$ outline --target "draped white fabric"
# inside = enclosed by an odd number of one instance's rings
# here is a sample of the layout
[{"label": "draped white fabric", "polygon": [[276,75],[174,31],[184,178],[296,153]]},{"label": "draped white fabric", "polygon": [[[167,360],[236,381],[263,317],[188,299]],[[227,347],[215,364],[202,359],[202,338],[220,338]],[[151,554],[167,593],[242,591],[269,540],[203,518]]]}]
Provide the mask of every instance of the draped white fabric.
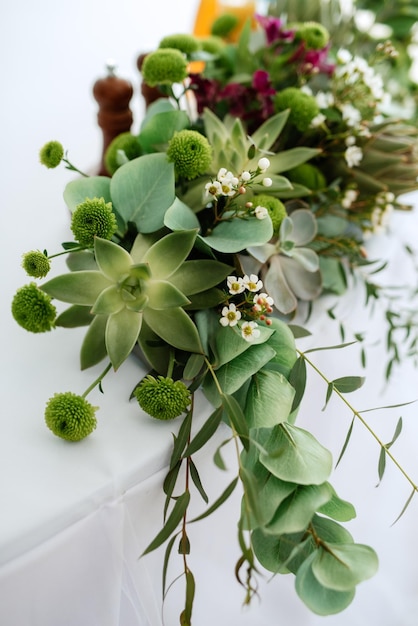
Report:
[{"label": "draped white fabric", "polygon": [[[2,243],[0,248],[2,272],[1,343],[2,347],[0,465],[0,621],[5,626],[156,626],[177,624],[184,596],[182,579],[175,583],[167,596],[162,618],[161,585],[163,550],[138,558],[161,526],[163,505],[162,484],[170,454],[171,432],[179,427],[178,421],[166,425],[149,419],[128,397],[145,370],[132,358],[103,382],[104,394],[93,392],[92,403],[100,405],[98,430],[89,438],[74,446],[52,436],[43,423],[45,401],[56,392],[69,390],[81,394],[101,370],[79,372],[78,353],[82,332],[59,330],[41,336],[26,334],[10,317],[10,303],[16,288],[28,281],[20,265],[22,252],[32,249],[58,251],[57,243],[71,238],[61,190],[72,175],[62,167],[48,172],[38,162],[38,148],[51,138],[61,141],[78,167],[90,171],[100,159],[101,135],[96,123],[97,106],[90,90],[95,79],[103,75],[106,58],[115,57],[121,76],[131,79],[137,91],[132,105],[137,124],[142,110],[137,94],[139,79],[135,66],[137,53],[151,49],[165,33],[190,31],[196,6],[195,1],[142,3],[125,0],[64,3],[41,0],[33,4],[17,2],[2,9],[1,36],[3,71],[1,168],[2,178]],[[349,447],[331,480],[340,495],[356,504],[358,518],[346,526],[358,542],[372,545],[381,557],[378,575],[359,586],[354,603],[342,614],[324,619],[309,613],[295,595],[292,577],[260,576],[260,599],[243,610],[244,593],[233,575],[239,551],[235,537],[240,497],[239,490],[214,515],[190,527],[191,546],[190,565],[197,579],[194,625],[199,626],[296,624],[302,626],[412,626],[417,623],[418,605],[417,525],[418,501],[415,497],[405,515],[392,527],[411,491],[407,480],[390,461],[381,485],[376,489],[379,448],[365,427],[356,421]],[[362,286],[355,286],[334,310],[348,332],[368,333],[366,385],[348,398],[357,410],[400,403],[418,398],[417,371],[409,361],[396,368],[389,384],[385,383],[384,315],[378,304],[373,316],[365,309]],[[326,386],[312,370],[309,374],[307,399],[300,412],[297,425],[309,427],[337,459],[353,414],[335,397],[324,412]],[[390,233],[369,244],[370,256],[389,258],[391,268],[381,275],[389,285],[417,281],[402,245],[416,245],[417,213],[396,214]],[[418,403],[404,407],[367,413],[367,420],[384,442],[390,441],[399,416],[403,415],[404,430],[392,451],[412,478],[417,480]],[[233,448],[225,448],[228,473],[216,469],[211,458],[216,448],[229,435],[225,425],[195,460],[212,503],[237,472]],[[312,360],[330,377],[362,374],[359,344],[345,349],[312,353]],[[325,310],[335,302],[325,299],[315,310],[309,325],[314,336],[300,342],[299,346],[330,346],[341,342],[338,321],[331,320]],[[195,429],[202,423],[210,409],[199,396]],[[174,553],[168,581],[181,573],[181,558]],[[198,514],[205,509],[197,494],[191,508]],[[418,208],[416,194],[409,198]]]}]

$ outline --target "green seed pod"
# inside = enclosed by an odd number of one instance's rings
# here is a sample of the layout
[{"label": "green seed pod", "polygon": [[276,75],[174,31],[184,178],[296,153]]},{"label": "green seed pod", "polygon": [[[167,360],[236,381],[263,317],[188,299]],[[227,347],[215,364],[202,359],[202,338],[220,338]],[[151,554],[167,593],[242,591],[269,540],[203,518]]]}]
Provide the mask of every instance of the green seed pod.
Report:
[{"label": "green seed pod", "polygon": [[94,407],[84,398],[71,392],[65,392],[63,393],[56,393],[48,402],[45,411],[45,422],[49,429],[57,436],[69,441],[78,441],[88,436],[96,427],[97,421],[95,415],[96,407]]},{"label": "green seed pod", "polygon": [[57,167],[61,162],[64,156],[64,149],[61,143],[57,141],[49,141],[42,147],[39,153],[40,162],[48,168],[51,169]]},{"label": "green seed pod", "polygon": [[39,251],[29,251],[23,255],[22,266],[28,275],[35,278],[42,278],[46,276],[50,270],[51,264],[50,260],[43,252]]},{"label": "green seed pod", "polygon": [[87,198],[85,201],[77,206],[72,216],[71,228],[75,238],[82,246],[93,246],[95,236],[109,240],[117,230],[117,223],[116,218],[112,210],[112,203],[106,203],[103,198],[95,198],[91,199]]},{"label": "green seed pod", "polygon": [[206,137],[196,131],[186,129],[175,133],[169,143],[167,150],[167,157],[169,161],[174,163],[176,175],[189,180],[193,179],[200,175],[204,174],[210,166],[212,159],[212,149]]},{"label": "green seed pod", "polygon": [[33,282],[18,289],[12,301],[12,314],[16,322],[27,331],[35,333],[47,332],[55,327],[55,321],[57,312],[55,307],[51,302],[51,297],[43,291]]},{"label": "green seed pod", "polygon": [[141,382],[135,390],[134,394],[141,408],[152,417],[162,420],[170,420],[176,418],[182,413],[186,411],[191,401],[191,397],[190,392],[184,383],[180,381],[173,381],[173,379],[160,376],[157,379],[149,374]]}]

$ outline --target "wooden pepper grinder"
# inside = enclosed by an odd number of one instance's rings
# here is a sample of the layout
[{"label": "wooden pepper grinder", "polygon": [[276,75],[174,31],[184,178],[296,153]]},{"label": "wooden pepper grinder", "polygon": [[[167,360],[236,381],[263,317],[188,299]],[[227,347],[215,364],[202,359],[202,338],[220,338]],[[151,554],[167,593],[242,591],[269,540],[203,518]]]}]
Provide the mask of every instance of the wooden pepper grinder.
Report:
[{"label": "wooden pepper grinder", "polygon": [[102,129],[103,137],[103,147],[99,175],[109,175],[104,164],[104,155],[111,141],[121,133],[130,131],[133,121],[133,115],[129,106],[130,101],[133,95],[133,88],[131,83],[124,79],[118,77],[115,73],[116,66],[113,60],[109,60],[106,64],[107,72],[107,76],[96,81],[93,87],[93,95],[99,105],[99,110],[97,118],[99,127]]}]

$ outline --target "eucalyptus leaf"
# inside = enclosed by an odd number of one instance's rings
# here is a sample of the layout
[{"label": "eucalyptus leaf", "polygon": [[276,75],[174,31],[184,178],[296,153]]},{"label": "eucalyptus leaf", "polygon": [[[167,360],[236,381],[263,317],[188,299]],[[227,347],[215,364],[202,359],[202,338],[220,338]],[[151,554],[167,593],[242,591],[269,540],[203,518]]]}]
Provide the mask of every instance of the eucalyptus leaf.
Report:
[{"label": "eucalyptus leaf", "polygon": [[248,421],[251,428],[272,427],[279,423],[287,420],[292,407],[292,404],[295,393],[294,389],[283,375],[278,372],[265,370],[261,369],[253,378],[248,391],[245,412]]},{"label": "eucalyptus leaf", "polygon": [[198,432],[191,440],[184,453],[184,457],[190,456],[206,444],[216,431],[221,421],[223,411],[222,406],[213,412],[206,421]]},{"label": "eucalyptus leaf", "polygon": [[365,381],[365,377],[353,376],[347,376],[342,378],[334,379],[332,382],[333,387],[342,393],[347,393],[352,392],[362,387]]},{"label": "eucalyptus leaf", "polygon": [[263,445],[266,451],[260,454],[260,462],[276,476],[285,481],[294,482],[304,485],[318,485],[326,481],[331,472],[332,466],[332,454],[318,442],[310,432],[289,424],[282,423],[272,429],[260,429],[257,434],[257,441]]},{"label": "eucalyptus leaf", "polygon": [[311,563],[312,572],[319,583],[325,587],[339,591],[350,591],[354,586],[371,577],[376,573],[378,566],[378,560],[375,551],[368,546],[352,543],[347,544],[331,543],[327,543],[325,549],[320,547]]},{"label": "eucalyptus leaf", "polygon": [[227,221],[220,222],[213,230],[211,234],[203,238],[208,245],[215,250],[226,253],[236,253],[248,247],[253,246],[262,245],[271,239],[273,232],[271,220],[267,219],[262,220],[252,217],[246,219],[234,218]]},{"label": "eucalyptus leaf", "polygon": [[308,526],[315,512],[331,498],[332,492],[328,483],[323,483],[320,485],[298,485],[296,489],[281,503],[270,522],[266,527],[266,531],[275,534],[292,533],[302,531]]},{"label": "eucalyptus leaf", "polygon": [[112,199],[118,212],[126,223],[131,222],[135,224],[139,232],[150,233],[163,228],[165,211],[173,204],[175,197],[175,187],[174,168],[173,164],[168,162],[165,153],[156,153],[138,157],[119,167],[111,179],[110,188]]},{"label": "eucalyptus leaf", "polygon": [[151,543],[147,547],[142,554],[142,556],[151,552],[157,548],[165,542],[176,529],[187,509],[190,499],[190,493],[187,491],[178,497],[174,505],[173,509],[164,526]]},{"label": "eucalyptus leaf", "polygon": [[147,116],[142,123],[138,139],[140,146],[144,152],[153,152],[157,151],[166,145],[176,131],[182,130],[188,127],[190,123],[188,116],[185,111],[174,110],[156,112],[151,116]]},{"label": "eucalyptus leaf", "polygon": [[353,601],[355,594],[355,588],[345,591],[338,591],[325,587],[319,583],[312,570],[312,565],[313,561],[316,557],[316,553],[312,553],[301,565],[296,574],[295,587],[297,594],[310,610],[317,614],[324,616],[338,613],[344,610]]},{"label": "eucalyptus leaf", "polygon": [[106,176],[90,176],[88,177],[82,177],[69,182],[64,189],[64,201],[71,212],[74,212],[78,205],[84,202],[88,198],[103,198],[106,203],[111,202],[112,199],[110,193],[110,178]]},{"label": "eucalyptus leaf", "polygon": [[328,501],[318,509],[318,512],[338,521],[347,522],[356,517],[356,512],[354,506],[349,502],[340,498],[332,487],[333,486],[329,485],[332,495]]},{"label": "eucalyptus leaf", "polygon": [[181,230],[200,229],[200,223],[197,217],[190,207],[176,197],[172,205],[166,210],[164,217],[164,225],[172,231]]},{"label": "eucalyptus leaf", "polygon": [[248,449],[249,443],[249,430],[245,415],[240,405],[234,397],[228,394],[224,393],[221,396],[222,404],[226,412],[234,431],[235,431],[240,438],[245,450]]}]

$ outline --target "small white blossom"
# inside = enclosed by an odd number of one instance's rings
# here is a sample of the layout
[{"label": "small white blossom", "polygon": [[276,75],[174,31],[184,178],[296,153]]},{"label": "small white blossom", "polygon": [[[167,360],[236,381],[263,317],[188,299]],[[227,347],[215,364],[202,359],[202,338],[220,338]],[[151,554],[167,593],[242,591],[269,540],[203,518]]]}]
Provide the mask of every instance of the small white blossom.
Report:
[{"label": "small white blossom", "polygon": [[314,117],[311,121],[310,125],[312,128],[316,128],[322,125],[326,120],[326,116],[320,113]]},{"label": "small white blossom", "polygon": [[334,97],[332,93],[330,92],[326,92],[320,91],[315,95],[315,99],[320,109],[325,109],[331,107],[334,103]]},{"label": "small white blossom", "polygon": [[346,137],[345,142],[346,146],[350,146],[355,145],[356,140],[355,137],[351,136]]},{"label": "small white blossom", "polygon": [[346,150],[344,154],[345,159],[347,164],[350,168],[358,166],[361,161],[363,157],[363,153],[361,149],[357,146],[349,146]]},{"label": "small white blossom", "polygon": [[225,168],[220,168],[217,175],[218,180],[220,180],[224,177],[225,177],[227,173],[227,169]]},{"label": "small white blossom", "polygon": [[219,195],[222,193],[222,187],[220,182],[218,181],[211,181],[205,185],[205,190],[207,194],[212,195],[214,196]]},{"label": "small white blossom", "polygon": [[270,160],[266,157],[263,157],[259,159],[258,164],[258,168],[263,172],[267,170],[269,168],[270,164]]},{"label": "small white blossom", "polygon": [[253,299],[254,304],[253,309],[256,311],[263,311],[272,312],[272,307],[274,306],[274,302],[273,298],[266,293],[261,293],[257,295]]},{"label": "small white blossom", "polygon": [[219,321],[221,325],[225,327],[230,326],[232,327],[236,325],[241,318],[241,313],[236,308],[235,304],[232,303],[227,306],[223,307],[222,312],[222,316]]},{"label": "small white blossom", "polygon": [[244,182],[249,182],[247,181],[251,180],[251,173],[247,171],[243,171],[241,175],[241,180]]},{"label": "small white blossom", "polygon": [[264,177],[262,183],[264,187],[268,187],[272,186],[273,181],[272,180],[272,179],[268,177]]},{"label": "small white blossom", "polygon": [[244,322],[241,327],[241,334],[244,339],[248,342],[252,341],[260,336],[260,331],[256,322],[251,321],[249,322]]},{"label": "small white blossom", "polygon": [[349,103],[341,104],[340,108],[342,113],[343,120],[347,123],[347,125],[352,127],[356,126],[360,123],[362,118],[361,114],[359,110]]},{"label": "small white blossom", "polygon": [[341,204],[344,208],[349,209],[353,203],[357,198],[358,194],[358,191],[354,189],[347,189],[344,194],[344,196],[341,202]]},{"label": "small white blossom", "polygon": [[243,278],[234,276],[228,276],[227,279],[227,286],[231,294],[238,294],[242,293],[245,289],[245,284]]},{"label": "small white blossom", "polygon": [[266,219],[269,213],[267,209],[267,208],[264,207],[259,205],[259,206],[256,207],[254,211],[255,217],[260,220]]},{"label": "small white blossom", "polygon": [[338,50],[337,55],[337,61],[342,64],[345,64],[351,61],[352,57],[351,53],[346,49],[343,49],[343,48]]},{"label": "small white blossom", "polygon": [[242,280],[244,284],[245,288],[252,292],[256,292],[260,290],[263,286],[263,284],[261,280],[259,280],[258,276],[254,274],[249,275],[251,276],[245,275]]}]

